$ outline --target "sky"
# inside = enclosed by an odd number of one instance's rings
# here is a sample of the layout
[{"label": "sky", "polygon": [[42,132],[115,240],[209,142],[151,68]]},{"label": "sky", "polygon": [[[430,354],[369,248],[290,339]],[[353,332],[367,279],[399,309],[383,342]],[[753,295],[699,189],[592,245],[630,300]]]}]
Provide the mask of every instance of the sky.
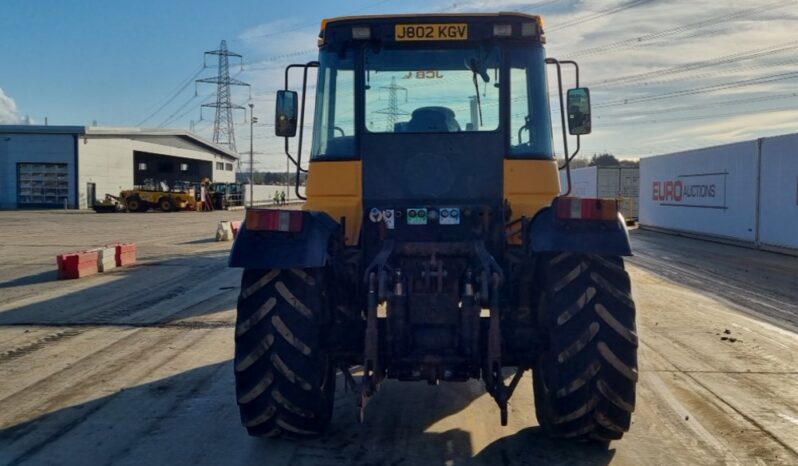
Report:
[{"label": "sky", "polygon": [[[516,11],[544,15],[548,56],[579,61],[582,85],[591,88],[594,133],[582,138],[582,155],[609,152],[623,158],[633,158],[798,131],[798,35],[794,34],[798,18],[798,0],[720,0],[711,2],[687,0],[358,0],[294,1],[258,0],[0,0],[0,124],[30,123],[61,125],[133,126],[190,129],[193,120],[195,132],[211,140],[213,131],[213,109],[200,110],[200,104],[215,102],[215,85],[193,83],[195,79],[214,77],[216,61],[210,55],[203,69],[203,52],[218,49],[221,40],[226,40],[229,49],[243,55],[243,64],[231,58],[230,75],[252,86],[232,89],[235,104],[253,103],[259,120],[254,132],[256,170],[285,170],[282,141],[273,135],[274,92],[282,87],[284,66],[314,59],[320,18],[357,14]],[[250,127],[242,110],[234,114],[238,151],[248,151]]]}]

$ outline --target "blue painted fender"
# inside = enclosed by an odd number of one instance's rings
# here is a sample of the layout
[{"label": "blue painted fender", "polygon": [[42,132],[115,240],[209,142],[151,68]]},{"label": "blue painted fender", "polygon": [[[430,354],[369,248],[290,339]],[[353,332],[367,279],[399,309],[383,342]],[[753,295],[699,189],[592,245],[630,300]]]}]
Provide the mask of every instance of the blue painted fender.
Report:
[{"label": "blue painted fender", "polygon": [[298,268],[321,267],[326,266],[330,238],[338,227],[338,223],[327,214],[323,212],[311,211],[303,211],[302,231],[295,233],[264,231],[253,231],[247,230],[245,221],[240,228],[233,245],[228,262],[229,267],[252,269],[275,268]]},{"label": "blue painted fender", "polygon": [[556,218],[554,208],[547,208],[536,215],[528,226],[529,243],[533,252],[570,252],[603,255],[632,256],[628,231],[623,217],[619,214],[616,221],[576,220],[565,220]]}]

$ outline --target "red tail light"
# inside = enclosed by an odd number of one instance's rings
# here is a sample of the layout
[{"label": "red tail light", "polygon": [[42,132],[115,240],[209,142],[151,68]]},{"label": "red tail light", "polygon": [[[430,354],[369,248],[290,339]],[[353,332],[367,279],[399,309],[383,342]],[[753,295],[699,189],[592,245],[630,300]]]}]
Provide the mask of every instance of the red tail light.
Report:
[{"label": "red tail light", "polygon": [[246,213],[246,221],[245,225],[247,230],[258,231],[301,232],[303,223],[303,211],[298,211],[263,209],[249,209]]},{"label": "red tail light", "polygon": [[618,213],[618,203],[616,199],[582,198],[564,197],[556,199],[556,216],[561,219],[602,220],[616,220]]}]

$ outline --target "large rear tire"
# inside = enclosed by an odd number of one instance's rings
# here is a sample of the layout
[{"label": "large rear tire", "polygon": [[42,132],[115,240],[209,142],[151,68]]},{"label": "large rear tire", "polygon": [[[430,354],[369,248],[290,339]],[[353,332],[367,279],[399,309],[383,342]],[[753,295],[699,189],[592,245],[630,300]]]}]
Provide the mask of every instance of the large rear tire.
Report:
[{"label": "large rear tire", "polygon": [[320,346],[320,336],[326,304],[323,274],[319,269],[281,269],[259,270],[244,270],[237,314],[234,363],[237,399],[241,421],[250,435],[273,437],[284,435],[299,437],[317,436],[323,432],[332,417],[336,375],[332,361]]},{"label": "large rear tire", "polygon": [[539,323],[548,336],[548,348],[539,358],[533,371],[536,412],[541,426],[553,436],[604,442],[620,439],[629,428],[635,403],[635,391],[637,379],[637,351],[638,341],[635,324],[635,307],[631,294],[630,282],[621,258],[567,253],[541,257],[538,275],[541,279],[542,292],[540,296]]}]

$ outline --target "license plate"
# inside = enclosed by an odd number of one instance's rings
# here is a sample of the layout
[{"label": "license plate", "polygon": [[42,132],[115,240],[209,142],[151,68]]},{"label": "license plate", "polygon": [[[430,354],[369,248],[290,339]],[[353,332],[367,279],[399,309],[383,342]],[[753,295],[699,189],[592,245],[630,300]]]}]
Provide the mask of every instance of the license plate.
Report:
[{"label": "license plate", "polygon": [[395,27],[395,41],[425,41],[436,40],[440,41],[447,40],[468,40],[468,25],[464,23],[449,23],[447,24],[397,24]]}]

